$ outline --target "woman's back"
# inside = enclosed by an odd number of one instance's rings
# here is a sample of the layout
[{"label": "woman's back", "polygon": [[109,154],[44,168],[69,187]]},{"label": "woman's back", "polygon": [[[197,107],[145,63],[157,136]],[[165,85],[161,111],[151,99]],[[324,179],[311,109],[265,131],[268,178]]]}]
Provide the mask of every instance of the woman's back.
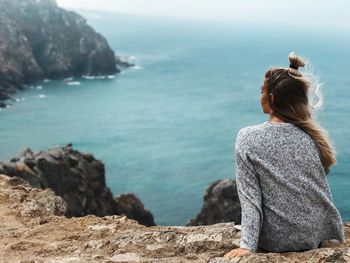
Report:
[{"label": "woman's back", "polygon": [[276,124],[267,121],[260,124],[246,127],[240,130],[237,136],[235,148],[236,172],[237,185],[242,206],[242,230],[241,247],[256,251],[258,247],[265,250],[275,252],[298,251],[317,248],[322,241],[333,239],[344,241],[344,235],[341,217],[334,204],[326,178],[326,174],[313,139],[309,135],[293,124],[284,122]]}]

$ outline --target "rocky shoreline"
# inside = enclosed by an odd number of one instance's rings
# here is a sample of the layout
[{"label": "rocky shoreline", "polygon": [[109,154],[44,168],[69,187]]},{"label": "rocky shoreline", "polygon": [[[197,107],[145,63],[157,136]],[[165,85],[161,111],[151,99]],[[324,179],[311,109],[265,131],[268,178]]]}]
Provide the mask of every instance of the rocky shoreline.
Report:
[{"label": "rocky shoreline", "polygon": [[[126,215],[128,218],[133,219],[146,226],[152,226],[156,225],[154,218],[151,212],[145,208],[141,200],[134,193],[123,193],[118,196],[114,197],[108,186],[106,184],[104,163],[94,157],[92,153],[85,153],[75,150],[72,144],[70,143],[64,146],[55,146],[51,148],[34,153],[30,148],[25,148],[8,161],[0,161],[0,174],[23,179],[33,187],[41,189],[52,189],[56,195],[62,197],[68,206],[65,212],[65,216],[70,217],[79,217],[89,215],[103,216],[112,215]],[[203,207],[196,217],[190,220],[186,225],[190,226],[209,225],[217,223],[234,222],[240,225],[241,215],[241,209],[235,181],[231,179],[226,179],[222,180],[218,180],[209,185],[205,192],[203,202]]]},{"label": "rocky shoreline", "polygon": [[23,179],[33,187],[43,189],[52,189],[56,195],[62,197],[68,206],[65,212],[65,216],[70,217],[78,217],[92,214],[97,216],[116,215],[125,215],[129,218],[136,220],[141,224],[148,226],[155,225],[153,215],[145,208],[140,199],[136,197],[133,193],[124,193],[114,198],[110,190],[106,185],[104,163],[100,160],[95,159],[91,153],[82,153],[73,149],[72,144],[68,144],[65,146],[59,146],[53,147],[45,151],[41,151],[34,153],[28,148],[24,149],[8,162],[0,162],[0,174]]},{"label": "rocky shoreline", "polygon": [[132,65],[115,54],[104,37],[95,31],[82,16],[72,11],[68,11],[58,7],[55,0],[0,0],[0,107],[6,107],[5,103],[16,91],[24,89],[26,84],[35,83],[44,79],[61,79],[71,77],[109,75],[119,73],[121,69]]}]

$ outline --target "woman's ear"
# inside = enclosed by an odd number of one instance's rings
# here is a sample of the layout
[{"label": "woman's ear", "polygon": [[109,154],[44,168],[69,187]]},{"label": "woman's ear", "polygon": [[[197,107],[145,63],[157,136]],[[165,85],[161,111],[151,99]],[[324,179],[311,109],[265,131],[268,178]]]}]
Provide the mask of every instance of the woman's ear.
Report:
[{"label": "woman's ear", "polygon": [[274,101],[274,97],[272,93],[268,94],[270,95],[270,99],[272,105]]}]

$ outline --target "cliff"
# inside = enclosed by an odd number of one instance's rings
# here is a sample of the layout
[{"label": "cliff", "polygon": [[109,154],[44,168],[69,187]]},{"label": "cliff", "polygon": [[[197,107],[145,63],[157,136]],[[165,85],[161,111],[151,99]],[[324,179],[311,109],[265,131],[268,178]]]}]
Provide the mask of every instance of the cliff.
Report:
[{"label": "cliff", "polygon": [[100,160],[95,159],[91,153],[83,153],[73,149],[72,143],[62,147],[58,146],[50,148],[44,151],[40,151],[36,153],[32,152],[30,148],[26,148],[20,152],[8,162],[4,162],[0,161],[0,173],[13,177],[18,177],[24,179],[33,187],[44,189],[49,188],[53,190],[57,196],[61,196],[68,206],[64,214],[69,217],[76,217],[91,214],[99,216],[123,214],[129,218],[137,220],[138,222],[147,226],[155,225],[152,213],[145,209],[141,201],[132,193],[125,193],[114,198],[105,181],[105,172],[104,163]]},{"label": "cliff", "polygon": [[[88,25],[83,17],[74,12],[59,8],[54,0],[0,0],[0,101],[6,100],[15,92],[23,88],[23,84],[34,82],[44,78],[63,78],[72,76],[91,75],[104,75],[118,73],[121,67],[129,66],[129,64],[120,60],[109,46],[105,38]],[[5,107],[4,102],[0,106]]]},{"label": "cliff", "polygon": [[232,259],[222,257],[229,251],[239,245],[240,232],[234,228],[234,222],[202,226],[172,226],[168,227],[156,226],[147,227],[123,216],[113,216],[97,217],[92,215],[78,218],[68,218],[64,216],[66,205],[62,198],[55,195],[52,190],[33,188],[23,180],[17,177],[0,176],[0,262],[112,262],[207,262],[211,263],[240,262],[350,262],[350,222],[345,224],[347,243],[339,245],[325,244],[323,248],[316,249],[304,252],[274,253],[253,253],[240,258]]}]

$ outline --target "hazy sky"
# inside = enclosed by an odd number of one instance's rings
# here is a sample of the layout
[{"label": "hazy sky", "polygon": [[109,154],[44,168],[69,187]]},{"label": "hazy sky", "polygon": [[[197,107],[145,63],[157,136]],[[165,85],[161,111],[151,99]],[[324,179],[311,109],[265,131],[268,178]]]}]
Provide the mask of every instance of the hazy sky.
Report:
[{"label": "hazy sky", "polygon": [[165,16],[213,20],[227,20],[265,24],[272,24],[277,23],[281,25],[316,27],[321,28],[349,29],[350,23],[350,1],[346,0],[295,0],[291,1],[273,0],[56,0],[61,7],[70,8],[75,8],[110,11],[120,13]]}]

